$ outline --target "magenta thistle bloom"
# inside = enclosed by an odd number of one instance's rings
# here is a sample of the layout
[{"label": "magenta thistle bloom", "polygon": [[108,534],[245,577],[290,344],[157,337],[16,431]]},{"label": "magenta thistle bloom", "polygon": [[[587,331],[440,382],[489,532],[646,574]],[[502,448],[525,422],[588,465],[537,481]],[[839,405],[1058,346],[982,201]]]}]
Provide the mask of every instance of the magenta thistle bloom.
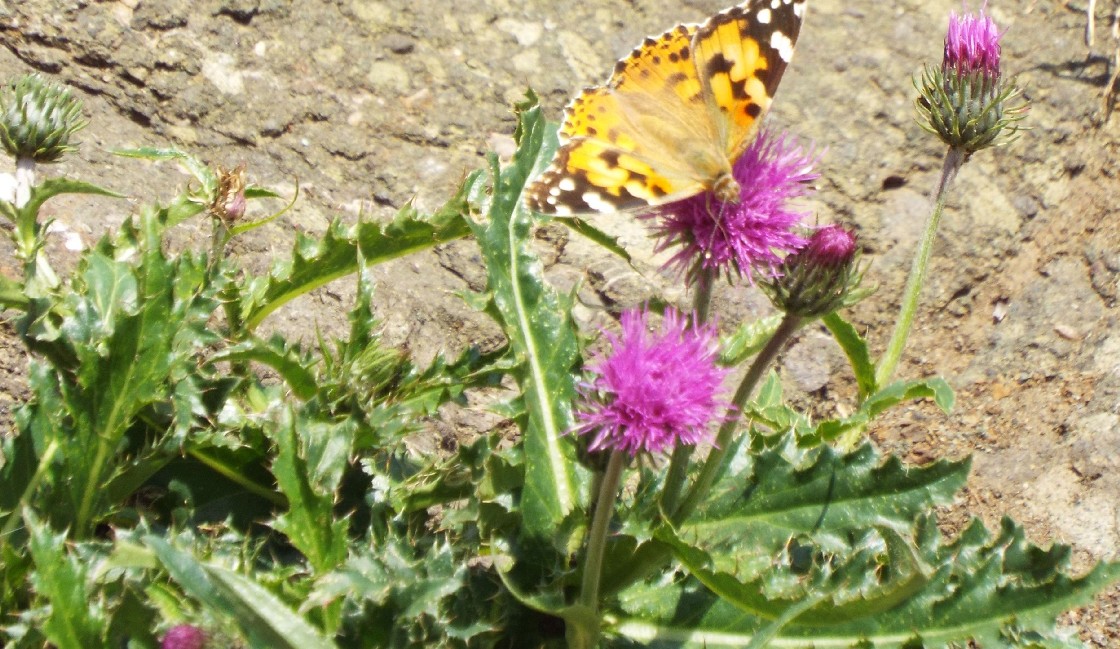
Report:
[{"label": "magenta thistle bloom", "polygon": [[982,9],[979,15],[967,14],[963,16],[950,12],[949,26],[945,40],[943,64],[943,68],[966,74],[976,71],[981,71],[992,77],[998,77],[1000,73],[1000,34],[991,18]]},{"label": "magenta thistle bloom", "polygon": [[740,185],[739,203],[724,202],[708,192],[663,206],[649,216],[658,220],[655,230],[659,251],[675,246],[682,248],[667,264],[692,275],[702,269],[712,269],[744,275],[753,283],[753,270],[759,270],[768,276],[785,255],[803,246],[806,240],[794,230],[806,216],[805,212],[792,208],[791,201],[809,194],[809,182],[820,176],[811,170],[820,158],[811,151],[806,151],[785,135],[774,136],[763,130],[733,165],[733,175]]},{"label": "magenta thistle bloom", "polygon": [[729,404],[719,396],[727,370],[716,365],[718,333],[712,325],[696,326],[674,309],[665,310],[660,333],[651,333],[648,329],[649,310],[627,310],[621,317],[622,335],[604,334],[613,348],[610,354],[597,356],[588,367],[596,378],[581,387],[583,401],[577,414],[578,423],[574,430],[578,434],[595,434],[588,450],[620,450],[634,456],[641,452],[669,451],[678,444],[696,444],[707,437],[710,424],[723,416]]},{"label": "magenta thistle bloom", "polygon": [[204,649],[206,645],[206,635],[203,630],[195,626],[183,624],[175,626],[168,630],[161,643],[161,649]]}]

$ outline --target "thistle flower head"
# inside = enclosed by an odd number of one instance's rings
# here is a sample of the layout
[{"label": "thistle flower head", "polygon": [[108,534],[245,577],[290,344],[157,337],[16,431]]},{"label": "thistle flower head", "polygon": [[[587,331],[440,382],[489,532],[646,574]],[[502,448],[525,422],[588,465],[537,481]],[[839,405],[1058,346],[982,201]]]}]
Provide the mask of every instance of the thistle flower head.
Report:
[{"label": "thistle flower head", "polygon": [[203,630],[193,625],[184,624],[172,627],[164,636],[161,642],[161,649],[204,649],[206,646],[206,635]]},{"label": "thistle flower head", "polygon": [[825,315],[860,297],[855,293],[862,279],[862,272],[858,267],[858,246],[854,233],[840,225],[827,225],[815,230],[805,247],[785,259],[776,275],[760,284],[776,307],[789,314],[809,318]]},{"label": "thistle flower head", "polygon": [[923,128],[937,135],[952,148],[960,150],[967,156],[989,146],[1010,140],[1020,127],[1017,123],[1025,117],[1026,105],[1015,101],[1021,93],[1014,80],[1004,80],[1001,69],[1001,34],[994,22],[982,9],[979,14],[950,14],[949,25],[944,44],[944,55],[940,68],[927,65],[918,88],[919,94],[917,105]]},{"label": "thistle flower head", "polygon": [[605,334],[612,347],[611,353],[594,358],[588,369],[596,376],[581,388],[582,397],[574,433],[594,435],[588,450],[620,450],[634,456],[641,452],[655,453],[671,450],[678,444],[695,444],[707,438],[710,424],[722,417],[729,405],[721,396],[722,382],[728,370],[716,366],[718,334],[714,326],[695,324],[674,309],[665,310],[660,331],[652,334],[648,329],[649,311],[636,309],[624,312],[621,318],[621,335]]},{"label": "thistle flower head", "polygon": [[711,191],[663,206],[648,217],[656,219],[655,234],[659,238],[658,251],[678,246],[680,250],[666,264],[693,276],[702,269],[745,275],[753,284],[755,270],[768,276],[785,255],[803,246],[806,240],[795,229],[807,215],[790,203],[810,192],[809,182],[820,176],[812,171],[819,157],[811,151],[804,150],[789,137],[762,131],[733,165],[732,174],[740,186],[738,202],[722,202]]},{"label": "thistle flower head", "polygon": [[943,68],[953,70],[960,74],[968,74],[979,71],[989,76],[998,77],[1000,73],[1000,35],[993,20],[982,11],[978,15],[966,14],[962,16],[951,11],[944,47]]},{"label": "thistle flower head", "polygon": [[74,133],[85,127],[86,123],[82,118],[82,103],[65,88],[57,84],[46,81],[38,74],[30,74],[10,82],[0,90],[0,143],[7,152],[17,159],[31,159],[38,163],[56,162],[66,153],[77,148],[69,143]]}]

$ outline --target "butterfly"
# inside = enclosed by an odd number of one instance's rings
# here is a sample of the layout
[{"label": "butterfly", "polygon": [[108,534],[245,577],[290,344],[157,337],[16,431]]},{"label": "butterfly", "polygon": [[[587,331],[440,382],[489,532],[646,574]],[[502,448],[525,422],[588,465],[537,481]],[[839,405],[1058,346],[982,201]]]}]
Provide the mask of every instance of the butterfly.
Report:
[{"label": "butterfly", "polygon": [[627,57],[619,61],[606,85],[586,88],[568,105],[559,134],[560,145],[552,162],[526,189],[526,205],[533,211],[558,215],[619,211],[663,205],[708,191],[724,202],[738,203],[740,186],[732,174],[732,165],[751,143],[792,55],[805,12],[806,0],[750,0],[714,15],[701,25],[682,24],[655,38],[648,38]]}]

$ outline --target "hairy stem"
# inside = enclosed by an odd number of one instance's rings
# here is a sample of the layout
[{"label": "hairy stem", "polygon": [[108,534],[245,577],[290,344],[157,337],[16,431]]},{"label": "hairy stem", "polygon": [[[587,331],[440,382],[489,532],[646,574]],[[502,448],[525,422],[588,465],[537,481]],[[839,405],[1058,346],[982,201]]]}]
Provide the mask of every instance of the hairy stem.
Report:
[{"label": "hairy stem", "polygon": [[609,523],[612,517],[623,470],[627,459],[625,453],[615,449],[611,454],[602,480],[589,534],[587,552],[584,560],[582,585],[579,603],[585,610],[591,612],[589,618],[595,624],[595,629],[585,629],[586,636],[592,639],[590,646],[596,646],[598,634],[598,607],[599,591]]},{"label": "hairy stem", "polygon": [[908,277],[898,318],[886,351],[881,359],[876,371],[876,385],[883,386],[890,380],[901,358],[916,313],[920,292],[926,276],[932,249],[951,183],[965,160],[966,154],[962,149],[950,148],[945,157],[934,208],[927,221],[925,231]]}]

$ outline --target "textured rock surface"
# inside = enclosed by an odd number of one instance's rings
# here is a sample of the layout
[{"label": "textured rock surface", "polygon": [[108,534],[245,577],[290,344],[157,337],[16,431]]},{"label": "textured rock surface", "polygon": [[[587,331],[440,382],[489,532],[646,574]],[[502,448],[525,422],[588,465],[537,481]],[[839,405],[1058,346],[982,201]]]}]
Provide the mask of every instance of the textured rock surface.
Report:
[{"label": "textured rock surface", "polygon": [[[70,260],[76,235],[86,246],[143,202],[168,197],[185,179],[172,167],[112,157],[113,148],[175,145],[227,167],[246,162],[251,181],[289,193],[298,179],[302,197],[294,211],[236,243],[235,252],[260,271],[289,246],[295,231],[321,232],[332,218],[387,217],[411,199],[424,211],[438,206],[491,147],[508,152],[514,117],[508,107],[532,84],[555,118],[576,88],[605,79],[615,61],[648,35],[721,9],[724,0],[558,2],[497,0],[442,3],[393,0],[187,2],[183,0],[87,2],[29,0],[0,4],[0,69],[4,76],[36,69],[76,86],[92,119],[79,154],[53,169],[128,192],[133,202],[61,199],[47,205],[60,226],[50,254]],[[919,318],[899,376],[945,375],[958,392],[958,409],[948,417],[928,405],[895,413],[870,431],[879,444],[914,461],[975,454],[973,481],[948,520],[978,514],[991,525],[1005,512],[1023,521],[1034,538],[1073,543],[1079,560],[1118,557],[1120,505],[1120,336],[1116,307],[1120,262],[1117,186],[1120,115],[1100,124],[1101,92],[1109,74],[1108,3],[1099,3],[1098,47],[1090,53],[1082,41],[1085,17],[1058,3],[994,0],[989,9],[1005,32],[1003,56],[1032,99],[1029,133],[1006,149],[982,152],[963,168],[946,212]],[[872,3],[813,0],[797,54],[776,101],[771,123],[827,148],[815,207],[820,221],[844,221],[859,227],[879,292],[849,315],[881,350],[940,167],[941,146],[914,124],[912,76],[939,59],[947,12],[961,9],[958,0],[896,0]],[[406,341],[421,359],[501,334],[461,304],[454,292],[483,282],[473,244],[462,242],[375,270],[386,334],[392,344]],[[553,280],[564,290],[579,285],[580,316],[596,325],[608,321],[603,308],[632,304],[657,294],[688,304],[674,277],[661,273],[642,225],[624,216],[600,221],[638,256],[637,271],[555,227],[538,237]],[[823,415],[850,407],[853,385],[817,331],[806,330],[781,364],[796,397]],[[352,285],[340,281],[292,304],[271,326],[341,335]],[[1120,647],[1117,591],[1072,617],[1089,646]],[[9,410],[21,397],[26,362],[9,329],[0,339],[0,409]],[[725,327],[766,312],[768,305],[751,287],[718,287],[714,307]],[[466,435],[491,419],[450,415],[441,435]],[[16,272],[6,238],[0,245],[0,272]],[[206,234],[184,226],[183,246]]]}]

